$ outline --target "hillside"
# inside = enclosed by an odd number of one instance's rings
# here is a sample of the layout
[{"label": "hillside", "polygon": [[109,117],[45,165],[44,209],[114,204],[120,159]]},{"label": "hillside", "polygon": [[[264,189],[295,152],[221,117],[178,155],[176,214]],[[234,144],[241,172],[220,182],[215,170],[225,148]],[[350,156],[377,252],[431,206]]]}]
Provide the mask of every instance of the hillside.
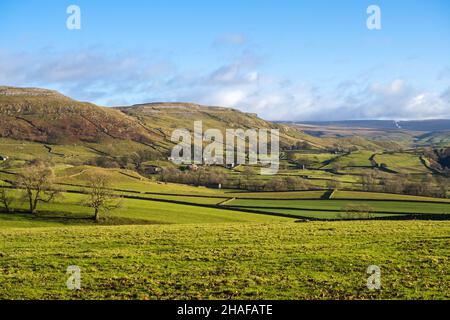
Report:
[{"label": "hillside", "polygon": [[54,91],[36,88],[0,87],[0,137],[21,140],[60,145],[65,144],[84,143],[102,143],[106,141],[117,140],[133,141],[156,149],[163,152],[170,150],[173,144],[169,139],[173,130],[179,128],[186,128],[192,130],[194,121],[202,120],[204,129],[213,128],[224,130],[228,128],[239,128],[246,129],[255,128],[280,129],[280,143],[283,148],[301,142],[306,141],[315,148],[322,148],[321,140],[307,135],[287,126],[273,123],[260,119],[254,114],[245,113],[231,108],[202,106],[190,103],[155,103],[145,104],[128,107],[108,108],[95,105],[91,103],[77,101]]},{"label": "hillside", "polygon": [[152,145],[152,137],[131,118],[117,110],[97,106],[90,103],[79,102],[54,91],[32,88],[0,87],[0,137],[22,140],[58,144],[66,144],[78,142],[99,142],[103,140],[113,139],[130,140],[148,145]]},{"label": "hillside", "polygon": [[316,148],[323,148],[323,143],[321,140],[305,134],[299,131],[285,125],[277,124],[261,119],[255,114],[242,112],[238,110],[231,108],[212,106],[206,106],[190,103],[172,102],[160,102],[158,103],[152,103],[135,105],[127,107],[118,107],[117,109],[134,118],[144,127],[154,133],[159,134],[165,141],[170,140],[171,133],[174,129],[185,128],[189,130],[193,130],[194,121],[202,121],[204,130],[211,128],[218,129],[225,133],[225,129],[280,129],[280,146],[283,147],[294,145],[298,142],[307,142],[312,146]]},{"label": "hillside", "polygon": [[[342,123],[331,126],[275,123],[261,119],[255,114],[247,113],[231,108],[211,106],[179,102],[160,102],[110,108],[102,107],[86,102],[77,101],[52,90],[33,88],[0,87],[0,138],[6,138],[58,145],[68,145],[88,143],[100,144],[132,141],[143,148],[152,148],[166,155],[174,144],[169,140],[174,129],[181,128],[193,130],[194,121],[202,121],[204,130],[211,128],[219,129],[224,133],[226,128],[257,129],[280,129],[280,145],[281,149],[301,148],[321,150],[333,148],[379,150],[387,149],[394,150],[417,143],[424,144],[438,141],[442,146],[446,141],[444,131],[437,136],[430,136],[423,132],[389,129],[345,128]],[[389,122],[367,121],[356,125],[385,124]]]}]

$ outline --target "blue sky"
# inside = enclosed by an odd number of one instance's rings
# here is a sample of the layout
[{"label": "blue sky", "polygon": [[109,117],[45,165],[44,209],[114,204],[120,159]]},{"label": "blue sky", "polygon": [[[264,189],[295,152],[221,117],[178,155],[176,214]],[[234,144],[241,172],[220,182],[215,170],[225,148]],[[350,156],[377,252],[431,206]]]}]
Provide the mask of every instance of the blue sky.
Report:
[{"label": "blue sky", "polygon": [[[74,0],[64,1],[0,0],[0,85],[35,86],[56,89],[74,98],[111,106],[157,101],[185,101],[235,107],[241,110],[258,113],[262,117],[273,120],[400,119],[450,118],[450,0],[398,0],[392,1],[366,0],[301,0],[139,1]],[[81,30],[66,29],[67,7],[73,3],[81,8]],[[366,27],[367,7],[374,4],[381,8],[381,30],[370,30]]]}]

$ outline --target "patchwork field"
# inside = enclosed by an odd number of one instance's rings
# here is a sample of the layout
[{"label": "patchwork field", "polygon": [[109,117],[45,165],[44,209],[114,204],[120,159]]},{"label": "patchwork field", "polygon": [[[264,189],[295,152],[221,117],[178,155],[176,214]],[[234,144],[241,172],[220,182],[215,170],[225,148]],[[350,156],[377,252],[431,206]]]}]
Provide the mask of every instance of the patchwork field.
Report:
[{"label": "patchwork field", "polygon": [[[292,212],[298,212],[297,216],[303,216],[304,211],[314,211],[321,212],[325,211],[344,212],[347,205],[352,205],[361,207],[363,205],[371,208],[370,213],[392,213],[415,214],[450,214],[450,205],[445,203],[433,203],[435,202],[424,203],[415,201],[384,201],[362,200],[269,200],[260,200],[236,199],[226,203],[226,206],[234,208],[257,208],[272,212],[287,212],[283,210],[289,209]],[[320,218],[321,214],[316,216]]]},{"label": "patchwork field", "polygon": [[[10,214],[0,206],[0,299],[382,299],[450,299],[450,199],[443,197],[421,196],[363,190],[362,175],[374,175],[372,187],[381,186],[381,180],[394,181],[409,175],[419,184],[426,178],[432,187],[438,188],[431,171],[422,164],[419,156],[409,152],[384,153],[374,144],[367,150],[333,152],[327,149],[290,153],[291,161],[283,157],[278,176],[260,176],[258,166],[210,167],[195,172],[164,160],[135,159],[143,146],[137,142],[61,144],[56,145],[0,139],[0,154],[9,156],[8,161],[0,163],[0,183],[7,196],[13,196]],[[35,214],[28,213],[23,189],[15,184],[29,161],[38,158],[53,168],[55,186],[61,189],[62,194],[50,203],[40,203]],[[105,176],[110,183],[108,190],[118,197],[119,207],[102,213],[98,223],[93,220],[94,211],[85,204],[91,190],[87,185],[91,176]],[[156,174],[146,174],[142,166],[153,165],[195,177],[217,175],[228,183],[225,187],[203,186],[199,183],[167,182]],[[78,292],[66,289],[66,268],[71,265],[80,266],[82,274],[82,288]],[[382,290],[370,292],[366,286],[368,265],[379,265],[382,271]],[[118,165],[124,154],[129,158],[125,166]],[[107,165],[95,165],[99,158],[105,160]],[[252,189],[252,184],[261,184],[261,189]]]},{"label": "patchwork field", "polygon": [[[242,222],[261,222],[282,221],[287,219],[281,217],[266,215],[254,214],[233,210],[229,210],[156,201],[121,198],[119,208],[105,215],[102,224],[176,224]],[[20,214],[0,214],[0,227],[4,228],[53,226],[70,225],[92,225],[96,224],[92,220],[93,210],[82,205],[85,200],[86,196],[80,194],[64,193],[59,199],[52,203],[42,205],[38,214],[32,215],[26,213]],[[207,203],[209,198],[193,198],[192,203]],[[17,202],[13,205],[18,209],[26,210],[26,203]],[[184,201],[189,202],[189,198]]]}]

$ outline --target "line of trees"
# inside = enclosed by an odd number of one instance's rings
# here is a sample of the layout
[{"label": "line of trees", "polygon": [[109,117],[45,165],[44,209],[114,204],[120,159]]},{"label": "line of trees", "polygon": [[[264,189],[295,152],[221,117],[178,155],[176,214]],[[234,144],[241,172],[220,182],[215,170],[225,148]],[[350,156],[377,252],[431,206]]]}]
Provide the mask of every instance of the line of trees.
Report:
[{"label": "line of trees", "polygon": [[245,189],[251,191],[297,191],[308,190],[312,188],[312,186],[307,180],[300,177],[292,176],[286,177],[274,177],[269,180],[260,180],[256,179],[250,180],[241,180],[239,185],[241,189]]},{"label": "line of trees", "polygon": [[202,167],[199,167],[195,170],[186,170],[182,171],[176,168],[164,168],[159,175],[159,180],[163,182],[169,182],[199,186],[208,186],[217,185],[228,186],[228,180],[226,175],[218,170],[214,169],[215,168],[206,169]]},{"label": "line of trees", "polygon": [[154,150],[150,149],[144,149],[135,152],[118,157],[103,155],[87,161],[83,164],[90,165],[105,168],[118,168],[134,170],[138,172],[142,172],[143,168],[143,164],[148,161],[158,160],[162,159],[162,155],[158,152]]},{"label": "line of trees", "polygon": [[396,179],[375,173],[361,175],[361,183],[363,191],[378,192],[413,195],[418,196],[426,196],[444,198],[448,198],[448,190],[450,185],[449,180],[444,177],[428,175],[419,181],[418,180],[409,175],[397,175]]},{"label": "line of trees", "polygon": [[268,180],[259,179],[250,167],[245,167],[239,175],[233,177],[225,174],[214,168],[207,168],[200,167],[194,171],[186,170],[182,171],[176,168],[167,168],[162,171],[158,177],[160,181],[193,185],[196,186],[216,186],[220,184],[223,188],[236,188],[252,191],[298,191],[311,189],[312,185],[307,180],[297,176],[279,177],[275,176]]}]

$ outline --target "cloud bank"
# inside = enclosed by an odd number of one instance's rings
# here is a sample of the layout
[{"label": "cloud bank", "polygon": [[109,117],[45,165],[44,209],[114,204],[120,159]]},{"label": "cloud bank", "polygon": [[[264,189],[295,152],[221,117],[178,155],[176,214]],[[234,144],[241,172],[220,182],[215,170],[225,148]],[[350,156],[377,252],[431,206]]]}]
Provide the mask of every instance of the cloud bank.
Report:
[{"label": "cloud bank", "polygon": [[[262,59],[256,55],[245,51],[238,56],[214,69],[205,71],[185,71],[170,60],[155,56],[125,53],[119,54],[105,54],[105,50],[87,49],[80,52],[55,52],[43,50],[40,54],[14,53],[0,51],[0,84],[4,85],[45,87],[58,90],[67,95],[80,100],[91,101],[101,105],[113,106],[156,101],[177,101],[196,102],[201,104],[234,107],[244,111],[257,113],[263,118],[271,120],[332,120],[355,119],[417,119],[450,118],[450,84],[443,92],[426,90],[415,86],[406,79],[394,78],[385,82],[374,82],[349,79],[325,90],[320,84],[274,76],[264,71]],[[224,45],[243,46],[247,40],[242,34],[229,34],[219,37],[213,45]],[[446,69],[436,77],[443,81],[447,80]]]}]

